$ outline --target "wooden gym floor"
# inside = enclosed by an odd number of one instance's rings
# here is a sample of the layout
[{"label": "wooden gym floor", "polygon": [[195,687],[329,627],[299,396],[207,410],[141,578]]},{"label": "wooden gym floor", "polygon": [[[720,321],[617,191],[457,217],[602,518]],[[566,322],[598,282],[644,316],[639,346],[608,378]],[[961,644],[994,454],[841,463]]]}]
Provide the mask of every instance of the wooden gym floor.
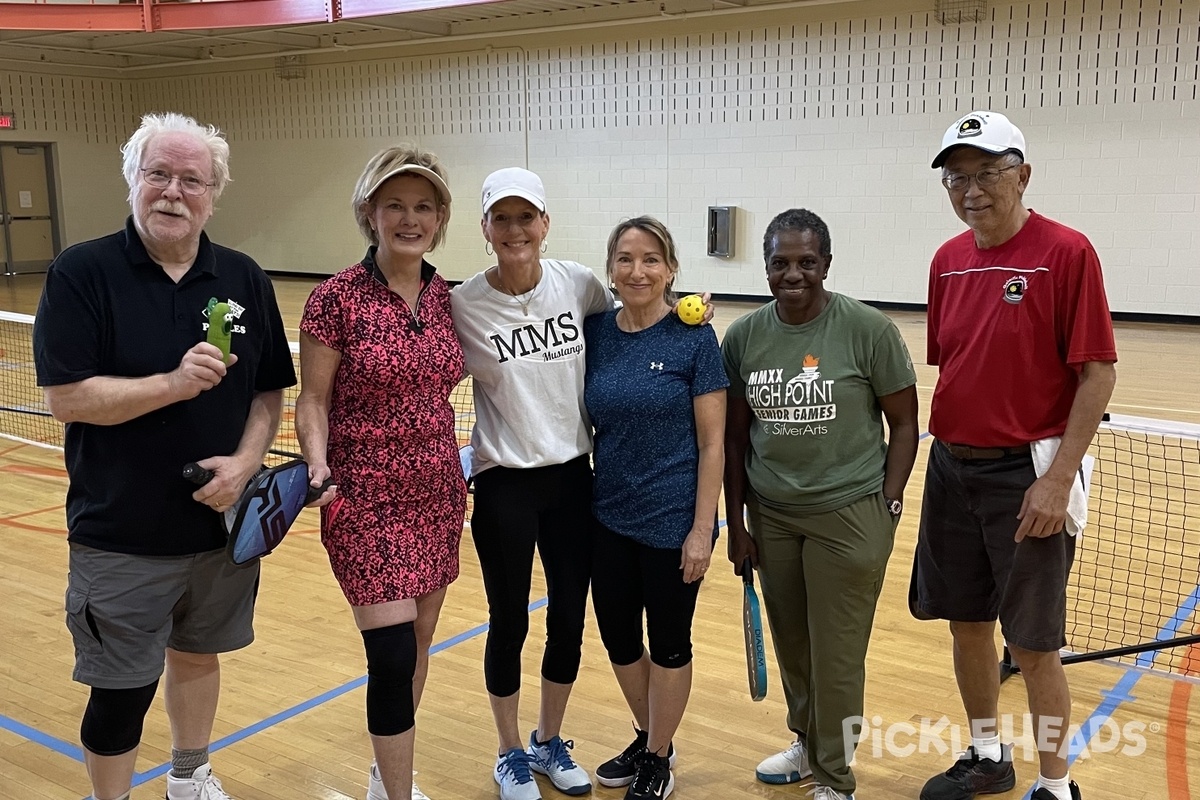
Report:
[{"label": "wooden gym floor", "polygon": [[[223,659],[224,687],[214,735],[214,765],[228,792],[238,800],[363,799],[370,749],[364,722],[364,661],[360,640],[318,540],[316,517],[307,511],[284,546],[264,562],[255,644]],[[79,800],[90,790],[77,743],[86,687],[71,682],[72,647],[62,620],[67,558],[63,513],[66,480],[60,452],[0,439],[0,529],[5,555],[0,571],[0,595],[8,609],[0,618],[0,799]],[[960,743],[951,736],[963,715],[952,675],[949,635],[943,623],[914,621],[905,606],[928,440],[924,440],[907,494],[907,506],[879,606],[868,662],[866,713],[876,732],[856,752],[859,800],[916,798],[925,779],[949,766]],[[695,675],[690,704],[675,742],[679,752],[675,796],[685,800],[801,798],[810,785],[772,787],[754,781],[754,765],[790,742],[776,670],[765,701],[753,704],[747,696],[740,618],[741,588],[725,562],[720,541],[713,571],[701,592],[694,625]],[[1073,691],[1073,721],[1094,735],[1071,769],[1088,800],[1200,797],[1200,692],[1193,692],[1196,680],[1104,661],[1067,667]],[[418,722],[417,781],[434,800],[494,798],[495,739],[480,669],[487,615],[480,573],[468,533],[463,537],[461,578],[448,591]],[[1111,411],[1200,424],[1200,338],[1195,327],[1120,323],[1118,381]],[[578,761],[590,770],[625,746],[631,737],[630,720],[590,618],[582,668],[564,727]],[[162,797],[170,736],[160,699],[147,717],[133,798]],[[535,573],[531,634],[525,657],[524,728],[535,727],[544,585]],[[34,313],[41,276],[0,279],[0,309]],[[291,339],[313,280],[275,280]],[[1014,715],[1014,738],[1026,733],[1024,688],[1019,677],[1003,684],[1000,713]],[[918,364],[924,361],[924,315],[898,312],[893,317]],[[1027,797],[1037,775],[1035,756],[1017,747],[1018,786],[1004,798]],[[937,371],[918,365],[923,426]],[[718,334],[753,305],[724,303],[715,322]],[[1200,676],[1200,647],[1172,657]],[[934,727],[944,715],[951,726],[921,740],[922,720]],[[1180,612],[1194,631],[1197,590]],[[596,788],[595,797],[616,800],[624,791]],[[543,798],[560,797],[543,779]],[[1120,586],[1090,588],[1119,594]]]}]

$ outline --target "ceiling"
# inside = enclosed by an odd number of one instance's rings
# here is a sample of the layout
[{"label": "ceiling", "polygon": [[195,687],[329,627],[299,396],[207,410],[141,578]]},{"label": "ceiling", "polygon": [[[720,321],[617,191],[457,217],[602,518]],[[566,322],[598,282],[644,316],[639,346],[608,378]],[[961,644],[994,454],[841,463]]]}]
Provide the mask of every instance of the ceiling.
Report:
[{"label": "ceiling", "polygon": [[[857,0],[533,0],[403,0],[396,2],[357,0],[359,10],[385,7],[414,9],[402,12],[320,21],[302,21],[304,10],[315,8],[311,2],[271,3],[267,0],[228,0],[204,3],[109,6],[22,5],[0,2],[0,60],[105,68],[128,72],[178,65],[326,53],[418,43],[476,39],[523,32],[605,26],[674,17],[683,17],[852,2]],[[145,9],[153,9],[153,20],[169,20],[157,30],[129,30],[129,19],[140,25]],[[122,13],[119,24],[116,16],[88,19],[101,10]],[[172,18],[177,26],[201,22],[218,27],[172,28]],[[27,29],[36,25],[77,28],[73,30]],[[350,5],[350,0],[333,1],[334,10]],[[275,23],[234,26],[238,21]],[[125,30],[99,30],[124,24]],[[271,13],[246,14],[252,10]]]}]

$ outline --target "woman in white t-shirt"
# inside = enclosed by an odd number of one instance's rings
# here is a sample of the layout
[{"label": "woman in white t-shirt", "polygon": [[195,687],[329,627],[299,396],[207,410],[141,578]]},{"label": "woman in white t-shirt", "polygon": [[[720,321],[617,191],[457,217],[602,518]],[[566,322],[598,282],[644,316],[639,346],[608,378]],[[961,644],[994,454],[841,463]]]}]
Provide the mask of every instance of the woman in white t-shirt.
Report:
[{"label": "woman in white t-shirt", "polygon": [[[550,226],[542,180],[528,169],[506,168],[488,175],[482,190],[482,231],[498,263],[459,286],[451,295],[453,321],[473,380],[476,423],[472,436],[475,497],[471,526],[489,602],[489,626],[484,663],[485,678],[500,743],[494,774],[502,800],[539,800],[539,791],[530,771],[543,772],[561,792],[574,795],[590,792],[591,776],[574,762],[559,729],[579,666],[590,573],[592,480],[589,425],[583,403],[585,365],[583,318],[613,307],[612,295],[589,268],[574,262],[540,258]],[[518,723],[521,652],[529,627],[528,605],[535,545],[540,555],[547,582],[547,640],[542,662],[539,724],[526,745]]]}]

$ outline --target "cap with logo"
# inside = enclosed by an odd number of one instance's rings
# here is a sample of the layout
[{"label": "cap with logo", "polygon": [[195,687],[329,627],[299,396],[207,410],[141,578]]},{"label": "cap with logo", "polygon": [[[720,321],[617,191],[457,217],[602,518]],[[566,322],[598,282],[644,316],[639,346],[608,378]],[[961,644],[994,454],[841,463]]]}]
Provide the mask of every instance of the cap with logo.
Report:
[{"label": "cap with logo", "polygon": [[517,167],[511,167],[498,170],[490,174],[483,183],[481,199],[482,203],[482,211],[485,215],[495,203],[507,197],[519,197],[531,202],[541,213],[546,211],[546,198],[543,183],[538,175],[528,170]]},{"label": "cap with logo", "polygon": [[1024,160],[1026,153],[1025,139],[1021,131],[1003,114],[987,111],[974,111],[961,118],[948,128],[942,138],[942,147],[932,163],[932,168],[937,168],[942,166],[953,149],[962,146],[969,146],[997,155],[1015,150]]},{"label": "cap with logo", "polygon": [[385,173],[374,182],[365,196],[368,200],[390,179],[402,174],[411,174],[420,176],[429,180],[438,192],[444,205],[449,206],[451,202],[451,193],[445,180],[432,169],[422,165],[408,163],[399,165]]}]

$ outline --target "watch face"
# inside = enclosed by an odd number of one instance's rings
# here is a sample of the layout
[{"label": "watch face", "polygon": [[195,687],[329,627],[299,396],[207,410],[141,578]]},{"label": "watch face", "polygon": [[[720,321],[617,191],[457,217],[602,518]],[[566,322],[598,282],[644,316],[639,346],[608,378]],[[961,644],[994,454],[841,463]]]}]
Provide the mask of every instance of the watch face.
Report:
[{"label": "watch face", "polygon": [[893,516],[899,516],[902,511],[902,503],[898,500],[889,500],[887,503],[887,511]]}]

